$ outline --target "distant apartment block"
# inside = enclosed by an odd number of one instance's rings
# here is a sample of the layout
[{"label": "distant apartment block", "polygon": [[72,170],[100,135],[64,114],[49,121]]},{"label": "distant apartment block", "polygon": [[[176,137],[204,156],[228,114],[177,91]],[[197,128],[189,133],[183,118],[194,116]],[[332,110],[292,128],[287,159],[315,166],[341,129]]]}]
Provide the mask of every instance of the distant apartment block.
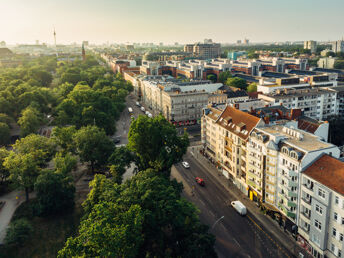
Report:
[{"label": "distant apartment block", "polygon": [[340,52],[344,52],[344,40],[339,40],[332,43],[332,51],[336,53]]},{"label": "distant apartment block", "polygon": [[221,53],[221,45],[222,44],[210,42],[212,43],[202,43],[188,44],[184,46],[184,52],[188,53],[192,53],[195,57],[203,59],[211,59],[220,57]]},{"label": "distant apartment block", "polygon": [[307,49],[311,50],[311,53],[315,53],[316,52],[317,42],[312,40],[308,40],[310,41],[304,41],[304,49]]}]

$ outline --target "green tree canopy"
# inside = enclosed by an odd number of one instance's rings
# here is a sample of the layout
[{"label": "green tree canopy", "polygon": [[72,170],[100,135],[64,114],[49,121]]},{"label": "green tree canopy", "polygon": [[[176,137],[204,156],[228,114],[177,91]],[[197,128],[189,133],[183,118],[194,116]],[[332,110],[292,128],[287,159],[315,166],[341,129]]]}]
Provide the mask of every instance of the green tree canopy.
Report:
[{"label": "green tree canopy", "polygon": [[69,152],[74,153],[75,153],[75,146],[73,140],[73,136],[76,132],[77,131],[75,127],[76,126],[68,126],[66,127],[54,127],[52,131],[52,140],[60,147],[62,152],[65,153]]},{"label": "green tree canopy", "polygon": [[9,143],[10,141],[10,129],[8,125],[6,123],[0,122],[0,145],[5,145]]},{"label": "green tree canopy", "polygon": [[252,83],[248,85],[250,86],[247,87],[247,91],[250,92],[257,92],[257,84],[256,83]]},{"label": "green tree canopy", "polygon": [[169,123],[162,115],[153,118],[149,118],[145,116],[140,116],[131,123],[128,136],[128,149],[137,155],[136,163],[140,171],[149,168],[154,168],[160,171],[168,171],[173,164],[180,161],[185,153],[189,142],[188,137],[186,133],[181,137],[178,136],[174,126]]},{"label": "green tree canopy", "polygon": [[213,74],[209,74],[208,76],[207,74],[207,80],[209,80],[213,82],[214,83],[216,83],[217,79],[217,76]]},{"label": "green tree canopy", "polygon": [[32,107],[29,107],[22,111],[22,116],[19,118],[18,123],[20,125],[21,129],[21,135],[25,137],[26,136],[32,133],[36,133],[41,125],[42,125],[43,119],[42,114],[39,113],[38,110]]},{"label": "green tree canopy", "polygon": [[232,78],[228,78],[226,81],[226,85],[233,87],[238,88],[245,90],[246,90],[247,86],[246,81],[244,79],[236,77]]},{"label": "green tree canopy", "polygon": [[221,83],[225,84],[227,80],[227,79],[232,77],[231,73],[228,71],[224,72],[221,72],[219,75],[219,79],[218,79],[220,83]]},{"label": "green tree canopy", "polygon": [[[217,257],[213,247],[216,238],[207,232],[208,228],[200,223],[197,210],[193,205],[181,197],[182,186],[175,181],[170,181],[169,178],[156,171],[149,169],[138,174],[123,184],[119,185],[99,175],[95,177],[92,188],[87,200],[89,212],[81,223],[78,236],[68,239],[64,248],[59,252],[58,257],[82,256],[87,257]],[[96,187],[95,182],[100,186]]]},{"label": "green tree canopy", "polygon": [[58,152],[55,156],[54,161],[55,167],[55,171],[64,175],[66,175],[70,173],[73,169],[76,169],[77,165],[77,159],[70,154],[72,153],[67,153],[65,154],[61,152]]},{"label": "green tree canopy", "polygon": [[104,130],[99,128],[96,126],[89,126],[79,129],[74,135],[74,142],[76,146],[78,155],[79,154],[81,161],[86,162],[90,162],[92,173],[94,173],[95,166],[99,168],[107,164],[108,159],[110,156],[114,148],[112,141],[107,137]]},{"label": "green tree canopy", "polygon": [[344,60],[337,60],[336,62],[335,60],[334,67],[336,69],[344,69]]},{"label": "green tree canopy", "polygon": [[5,147],[1,147],[3,148],[0,148],[0,181],[1,179],[0,184],[3,184],[8,178],[10,174],[8,169],[4,166],[4,162],[7,157],[8,157],[10,153]]},{"label": "green tree canopy", "polygon": [[60,213],[70,209],[74,206],[74,198],[75,188],[72,182],[71,177],[67,177],[63,174],[59,173],[49,170],[44,170],[38,177],[34,185],[35,190],[38,204],[37,205],[37,210],[39,214],[44,216],[52,214]]}]

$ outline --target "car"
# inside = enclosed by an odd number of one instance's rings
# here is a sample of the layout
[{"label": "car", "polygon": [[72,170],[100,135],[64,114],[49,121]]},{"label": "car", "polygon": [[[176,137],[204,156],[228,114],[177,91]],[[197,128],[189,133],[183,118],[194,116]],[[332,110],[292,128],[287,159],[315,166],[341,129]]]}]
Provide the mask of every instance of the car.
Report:
[{"label": "car", "polygon": [[121,138],[117,137],[113,139],[115,140],[113,141],[115,144],[120,143],[120,139]]},{"label": "car", "polygon": [[141,111],[144,112],[145,112],[145,108],[143,107],[141,107]]},{"label": "car", "polygon": [[205,186],[205,183],[203,179],[199,177],[196,177],[195,180],[199,185],[204,186]]},{"label": "car", "polygon": [[145,111],[145,113],[147,116],[151,113],[149,111]]},{"label": "car", "polygon": [[184,161],[183,160],[182,164],[184,167],[185,168],[190,168],[190,166],[188,162]]},{"label": "car", "polygon": [[136,106],[140,107],[140,103],[138,102],[136,102]]}]

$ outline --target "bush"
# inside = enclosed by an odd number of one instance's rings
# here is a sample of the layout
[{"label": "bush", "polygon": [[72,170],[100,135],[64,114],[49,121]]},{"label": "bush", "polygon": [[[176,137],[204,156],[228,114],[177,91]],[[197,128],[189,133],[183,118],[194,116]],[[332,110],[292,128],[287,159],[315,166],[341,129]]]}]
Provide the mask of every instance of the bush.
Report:
[{"label": "bush", "polygon": [[12,222],[11,223],[6,235],[5,239],[5,243],[7,244],[22,245],[25,241],[30,235],[33,231],[33,227],[32,226],[27,219],[23,218],[19,219]]}]

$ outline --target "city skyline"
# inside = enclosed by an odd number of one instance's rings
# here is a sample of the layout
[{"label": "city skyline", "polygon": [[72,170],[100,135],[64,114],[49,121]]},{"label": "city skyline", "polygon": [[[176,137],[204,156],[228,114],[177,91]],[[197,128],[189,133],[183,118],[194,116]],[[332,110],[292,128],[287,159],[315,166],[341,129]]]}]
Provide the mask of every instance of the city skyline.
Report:
[{"label": "city skyline", "polygon": [[[86,40],[96,44],[104,43],[149,42],[170,44],[175,42],[184,43],[190,43],[201,41],[205,38],[212,38],[214,42],[231,43],[247,38],[252,42],[272,42],[299,41],[311,39],[321,41],[336,40],[343,37],[344,32],[341,26],[343,19],[340,12],[344,7],[344,2],[339,0],[331,0],[327,2],[316,0],[306,0],[301,3],[295,0],[279,2],[268,0],[258,2],[254,1],[248,1],[240,3],[234,1],[214,0],[210,4],[204,0],[184,2],[180,0],[175,0],[172,6],[170,2],[153,0],[143,1],[135,0],[123,2],[119,1],[100,0],[96,2],[88,0],[84,1],[48,0],[49,1],[36,0],[25,2],[16,0],[2,4],[5,10],[0,18],[1,39],[9,44],[24,43],[32,43],[36,40],[50,44],[54,43],[53,30],[56,29],[58,45]],[[329,7],[332,12],[323,12]],[[308,10],[311,5],[312,11]]]}]

